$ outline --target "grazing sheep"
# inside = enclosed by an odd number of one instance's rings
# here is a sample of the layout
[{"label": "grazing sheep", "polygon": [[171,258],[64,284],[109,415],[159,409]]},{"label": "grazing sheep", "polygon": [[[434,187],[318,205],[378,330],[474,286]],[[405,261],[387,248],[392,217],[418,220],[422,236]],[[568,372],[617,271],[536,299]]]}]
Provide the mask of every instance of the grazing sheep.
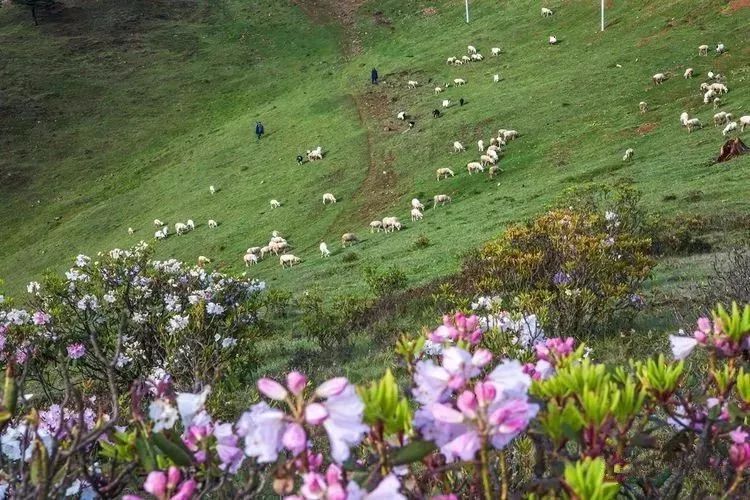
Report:
[{"label": "grazing sheep", "polygon": [[493,77],[493,81],[494,83],[498,83],[500,80],[500,75],[498,74],[494,74]]},{"label": "grazing sheep", "polygon": [[251,247],[247,249],[246,253],[250,254],[254,254],[256,255],[260,253],[261,249],[261,247]]},{"label": "grazing sheep", "polygon": [[165,237],[168,236],[169,232],[168,226],[166,225],[164,226],[163,226],[161,230]]},{"label": "grazing sheep", "polygon": [[488,155],[481,155],[480,158],[480,164],[481,166],[485,166],[488,164],[494,164],[497,162],[496,161],[492,156]]},{"label": "grazing sheep", "polygon": [[713,83],[708,86],[709,89],[714,91],[719,94],[724,94],[728,92],[728,88],[726,85],[716,82],[718,83]]},{"label": "grazing sheep", "polygon": [[323,203],[324,205],[328,202],[334,203],[334,205],[337,201],[333,194],[331,193],[325,193],[323,196]]},{"label": "grazing sheep", "polygon": [[709,90],[705,92],[703,100],[704,104],[707,104],[712,101],[712,100],[716,95],[716,91],[712,89],[709,89]]},{"label": "grazing sheep", "polygon": [[287,242],[286,241],[283,241],[279,242],[270,242],[268,246],[270,251],[277,255],[281,252],[285,251],[289,246]]},{"label": "grazing sheep", "polygon": [[489,149],[486,151],[486,155],[490,157],[494,160],[491,164],[495,164],[499,159],[499,156],[496,149],[487,148]]},{"label": "grazing sheep", "polygon": [[453,146],[453,151],[456,152],[460,152],[465,151],[465,147],[459,142],[458,141],[454,141]]},{"label": "grazing sheep", "polygon": [[252,253],[248,253],[243,256],[243,260],[246,267],[257,264],[259,260],[257,255],[256,255]]},{"label": "grazing sheep", "polygon": [[132,227],[129,227],[128,229],[128,233],[129,235],[133,235],[134,233],[134,231]]},{"label": "grazing sheep", "polygon": [[693,68],[687,68],[684,73],[684,78],[687,79],[692,78],[693,74]]},{"label": "grazing sheep", "polygon": [[553,15],[553,11],[552,10],[548,8],[542,7],[541,9],[541,13],[542,17],[548,17]]},{"label": "grazing sheep", "polygon": [[198,267],[204,267],[205,265],[210,263],[211,261],[210,259],[202,255],[198,257],[197,262]]},{"label": "grazing sheep", "polygon": [[214,195],[216,191],[215,187],[212,185],[209,186],[209,191],[211,195]]},{"label": "grazing sheep", "polygon": [[477,49],[474,46],[470,45],[467,48],[468,55],[469,54],[475,54],[477,53]]},{"label": "grazing sheep", "polygon": [[346,233],[342,235],[341,239],[342,247],[346,248],[345,247],[348,242],[350,246],[359,241],[358,237],[353,233]]},{"label": "grazing sheep", "polygon": [[504,141],[508,141],[516,139],[519,135],[517,131],[515,130],[507,130],[503,132],[502,137]]},{"label": "grazing sheep", "polygon": [[275,199],[271,199],[273,200],[270,200],[270,205],[272,209],[279,208],[281,205],[279,201]]},{"label": "grazing sheep", "polygon": [[726,48],[724,44],[722,43],[718,43],[716,48],[715,50],[717,54],[721,54],[725,52],[726,50]]},{"label": "grazing sheep", "polygon": [[721,99],[718,97],[717,97],[713,99],[713,105],[714,109],[717,109],[721,104]]},{"label": "grazing sheep", "polygon": [[471,60],[474,61],[482,61],[484,58],[481,53],[471,54]]},{"label": "grazing sheep", "polygon": [[262,259],[268,254],[272,251],[271,250],[269,246],[265,246],[260,248],[260,255],[261,259]]},{"label": "grazing sheep", "polygon": [[301,259],[291,254],[284,254],[280,256],[280,263],[282,268],[289,267],[291,268],[292,266],[301,262]]},{"label": "grazing sheep", "polygon": [[745,128],[746,127],[750,127],[750,115],[744,115],[739,118],[739,122],[741,126],[741,132],[744,132]]},{"label": "grazing sheep", "polygon": [[442,87],[437,86],[437,87],[434,88],[434,94],[436,95],[440,93],[444,90]]},{"label": "grazing sheep", "polygon": [[179,223],[175,223],[175,231],[178,236],[188,232],[188,228],[186,224],[181,223],[177,222]]},{"label": "grazing sheep", "polygon": [[411,218],[412,222],[423,219],[423,213],[417,208],[413,208],[411,211]]},{"label": "grazing sheep", "polygon": [[554,45],[558,43],[558,41],[556,37],[551,35],[548,40],[549,44],[550,45]]},{"label": "grazing sheep", "polygon": [[386,233],[396,230],[400,231],[402,227],[401,223],[397,217],[384,217],[382,223],[383,221],[383,228]]},{"label": "grazing sheep", "polygon": [[195,224],[193,220],[192,219],[188,219],[186,223],[186,225],[190,231],[195,229]]},{"label": "grazing sheep", "polygon": [[448,57],[446,61],[446,63],[450,65],[450,64],[454,64],[456,61],[456,57]]},{"label": "grazing sheep", "polygon": [[478,140],[477,143],[478,150],[479,152],[483,152],[484,150],[484,141],[482,140]]},{"label": "grazing sheep", "polygon": [[647,104],[644,100],[639,103],[639,107],[640,111],[642,114],[647,112]]},{"label": "grazing sheep", "polygon": [[453,81],[456,86],[462,86],[466,84],[466,82],[465,80],[460,78],[457,78],[453,80]]},{"label": "grazing sheep", "polygon": [[467,164],[467,170],[470,176],[471,174],[475,172],[484,172],[484,167],[481,163],[477,162],[471,162]]},{"label": "grazing sheep", "polygon": [[164,224],[161,220],[157,219],[154,219],[153,223],[155,227],[159,228],[163,226],[164,226]]},{"label": "grazing sheep", "polygon": [[710,71],[707,73],[707,77],[709,80],[713,80],[715,75],[712,71]]},{"label": "grazing sheep", "polygon": [[728,113],[723,111],[717,113],[713,115],[714,126],[717,127],[729,121],[728,114]]},{"label": "grazing sheep", "polygon": [[323,147],[319,146],[315,149],[313,150],[308,150],[306,153],[309,161],[320,160],[324,159],[323,158],[322,148]]},{"label": "grazing sheep", "polygon": [[405,121],[407,116],[405,111],[402,111],[397,114],[397,119],[404,121],[404,119]]},{"label": "grazing sheep", "polygon": [[702,128],[702,124],[698,118],[693,118],[688,120],[687,119],[686,126],[687,128],[689,133],[698,128]]},{"label": "grazing sheep", "polygon": [[328,257],[329,257],[331,253],[327,246],[326,242],[321,242],[319,246],[319,249],[323,258]]},{"label": "grazing sheep", "polygon": [[209,219],[208,222],[208,227],[213,229],[218,227],[218,225],[216,221],[212,219]]},{"label": "grazing sheep", "polygon": [[628,148],[625,152],[623,157],[623,161],[628,161],[632,159],[634,152],[635,151],[631,148]]},{"label": "grazing sheep", "polygon": [[382,221],[375,220],[370,223],[370,232],[372,233],[377,232],[375,231],[380,232],[383,226]]},{"label": "grazing sheep", "polygon": [[489,175],[490,179],[493,179],[497,173],[503,171],[496,165],[492,165],[489,170]]},{"label": "grazing sheep", "polygon": [[444,108],[448,108],[450,106],[451,102],[450,100],[446,99],[445,98],[442,102],[442,107]]},{"label": "grazing sheep", "polygon": [[166,234],[161,230],[157,230],[154,235],[155,239],[160,240],[166,238]]},{"label": "grazing sheep", "polygon": [[424,206],[420,201],[419,199],[415,198],[414,197],[411,201],[411,207],[413,208],[420,209],[424,210]]},{"label": "grazing sheep", "polygon": [[687,112],[682,112],[679,119],[682,126],[685,127],[689,118],[689,116]]},{"label": "grazing sheep", "polygon": [[457,61],[456,64],[462,64],[467,63],[471,61],[471,59],[470,57],[465,55],[461,57],[461,60]]},{"label": "grazing sheep", "polygon": [[652,80],[655,85],[659,85],[663,83],[667,78],[665,74],[663,73],[657,73],[652,76]]},{"label": "grazing sheep", "polygon": [[731,121],[726,125],[722,131],[722,136],[726,136],[732,131],[733,131],[737,130],[738,126],[738,122],[736,121]]},{"label": "grazing sheep", "polygon": [[418,86],[418,82],[413,80],[409,80],[407,83],[407,87],[413,89],[417,87]]},{"label": "grazing sheep", "polygon": [[501,52],[501,49],[497,47],[493,47],[491,50],[491,55],[494,56],[499,56]]},{"label": "grazing sheep", "polygon": [[440,195],[435,195],[433,199],[433,209],[436,208],[437,204],[440,202],[441,206],[446,204],[444,203],[451,203],[452,200],[450,196],[443,194],[438,194]]},{"label": "grazing sheep", "polygon": [[441,180],[441,178],[445,178],[452,177],[455,175],[453,171],[449,168],[440,168],[436,170],[437,181]]},{"label": "grazing sheep", "polygon": [[699,56],[707,56],[708,54],[709,46],[704,44],[698,47],[698,52]]}]

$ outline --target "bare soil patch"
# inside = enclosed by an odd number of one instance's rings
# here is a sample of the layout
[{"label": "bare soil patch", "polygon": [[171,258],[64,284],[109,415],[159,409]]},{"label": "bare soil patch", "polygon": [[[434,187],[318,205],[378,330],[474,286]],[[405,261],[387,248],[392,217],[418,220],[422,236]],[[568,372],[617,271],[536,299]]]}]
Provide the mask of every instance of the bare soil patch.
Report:
[{"label": "bare soil patch", "polygon": [[356,14],[359,8],[364,4],[366,0],[292,0],[294,4],[301,8],[312,21],[321,24],[335,22],[341,25],[344,31],[343,50],[345,55],[352,56],[360,53],[362,49],[361,42],[356,28],[357,20]]},{"label": "bare soil patch", "polygon": [[750,8],[750,0],[731,0],[724,10],[726,12],[732,13],[745,8]]},{"label": "bare soil patch", "polygon": [[658,125],[655,123],[645,123],[641,125],[636,129],[637,133],[641,135],[645,135],[649,133],[655,129]]}]

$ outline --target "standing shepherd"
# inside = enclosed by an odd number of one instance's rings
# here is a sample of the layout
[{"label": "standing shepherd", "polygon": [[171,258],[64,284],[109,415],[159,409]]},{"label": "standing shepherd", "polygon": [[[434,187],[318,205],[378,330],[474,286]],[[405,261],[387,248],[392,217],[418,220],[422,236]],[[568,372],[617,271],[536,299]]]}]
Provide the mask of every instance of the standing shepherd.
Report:
[{"label": "standing shepherd", "polygon": [[256,122],[255,133],[257,137],[259,141],[264,133],[264,127],[261,122]]},{"label": "standing shepherd", "polygon": [[371,78],[372,84],[378,84],[378,73],[376,68],[373,68],[371,72]]}]

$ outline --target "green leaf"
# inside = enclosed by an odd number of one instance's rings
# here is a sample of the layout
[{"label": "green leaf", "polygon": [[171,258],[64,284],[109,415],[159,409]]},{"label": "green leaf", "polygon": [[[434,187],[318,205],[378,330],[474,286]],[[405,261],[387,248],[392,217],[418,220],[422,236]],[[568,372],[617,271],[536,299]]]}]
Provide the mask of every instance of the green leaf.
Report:
[{"label": "green leaf", "polygon": [[394,465],[404,465],[420,461],[425,457],[437,449],[436,445],[434,443],[427,441],[414,441],[395,451],[391,459],[391,463]]},{"label": "green leaf", "polygon": [[192,464],[192,454],[179,437],[167,431],[163,431],[152,435],[152,440],[155,445],[177,465],[182,466],[188,466]]},{"label": "green leaf", "polygon": [[136,452],[140,463],[148,473],[156,469],[156,458],[153,450],[147,441],[142,437],[140,436],[136,438],[135,444]]}]

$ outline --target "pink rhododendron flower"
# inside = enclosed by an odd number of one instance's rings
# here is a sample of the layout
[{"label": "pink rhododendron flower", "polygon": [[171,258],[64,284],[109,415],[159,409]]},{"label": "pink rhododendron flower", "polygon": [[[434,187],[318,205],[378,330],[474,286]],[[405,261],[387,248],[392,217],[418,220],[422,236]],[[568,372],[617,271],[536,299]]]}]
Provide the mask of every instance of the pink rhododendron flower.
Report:
[{"label": "pink rhododendron flower", "polygon": [[746,443],[748,436],[748,432],[744,431],[741,427],[737,427],[737,428],[729,433],[730,437],[734,443],[739,444]]},{"label": "pink rhododendron flower", "polygon": [[283,435],[282,440],[283,445],[295,455],[299,454],[307,448],[307,436],[302,426],[296,423],[290,423],[287,427]]},{"label": "pink rhododendron flower", "polygon": [[165,473],[160,471],[151,471],[148,475],[143,485],[143,489],[147,492],[153,495],[158,499],[162,499],[166,497],[166,491],[167,477]]},{"label": "pink rhododendron flower", "polygon": [[73,360],[78,359],[84,356],[86,352],[85,346],[81,343],[74,343],[67,346],[68,357]]},{"label": "pink rhododendron flower", "polygon": [[51,319],[50,315],[42,311],[38,311],[34,313],[33,318],[33,323],[36,325],[40,326],[49,323],[50,319]]},{"label": "pink rhododendron flower", "polygon": [[190,426],[196,415],[203,410],[206,401],[211,389],[210,386],[206,386],[202,392],[196,394],[190,393],[177,393],[176,400],[178,410],[183,424],[186,428]]},{"label": "pink rhododendron flower", "polygon": [[750,443],[743,442],[745,443],[733,443],[729,450],[729,458],[730,462],[735,469],[744,469],[750,466]]},{"label": "pink rhododendron flower", "polygon": [[285,416],[282,411],[270,408],[264,401],[251,407],[250,411],[243,414],[237,423],[237,434],[245,439],[245,454],[250,457],[256,457],[259,463],[267,463],[275,461],[282,446],[282,438],[286,425]]},{"label": "pink rhododendron flower", "polygon": [[359,444],[369,428],[362,423],[364,404],[352,384],[348,384],[342,391],[326,400],[324,406],[328,413],[328,417],[323,421],[323,425],[328,435],[331,447],[331,454],[333,459],[340,463],[346,461],[350,454],[350,447]]}]

